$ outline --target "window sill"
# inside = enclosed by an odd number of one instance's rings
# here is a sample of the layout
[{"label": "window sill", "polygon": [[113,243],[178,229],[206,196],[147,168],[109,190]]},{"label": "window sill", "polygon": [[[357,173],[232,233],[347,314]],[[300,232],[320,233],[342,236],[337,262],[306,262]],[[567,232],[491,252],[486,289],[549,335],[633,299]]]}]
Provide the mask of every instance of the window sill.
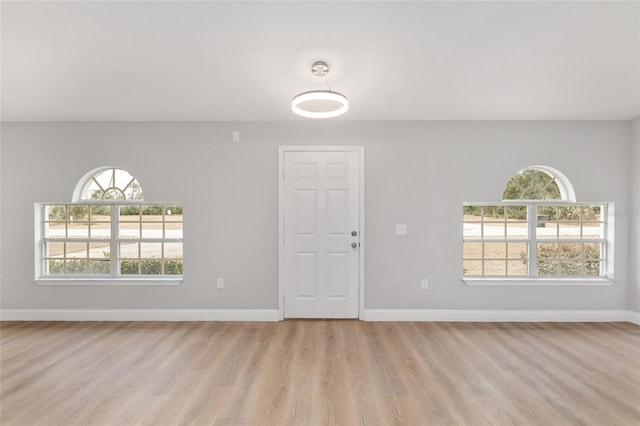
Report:
[{"label": "window sill", "polygon": [[608,278],[525,278],[499,278],[495,277],[485,278],[468,278],[461,278],[464,283],[470,286],[518,286],[522,287],[539,286],[552,286],[556,287],[561,286],[610,286],[615,283],[615,280]]},{"label": "window sill", "polygon": [[134,277],[129,277],[107,278],[103,277],[97,278],[91,278],[47,277],[34,279],[34,283],[38,285],[67,285],[90,286],[102,285],[119,286],[155,286],[180,285],[183,281],[183,277],[169,277],[171,278],[147,277],[142,278]]}]

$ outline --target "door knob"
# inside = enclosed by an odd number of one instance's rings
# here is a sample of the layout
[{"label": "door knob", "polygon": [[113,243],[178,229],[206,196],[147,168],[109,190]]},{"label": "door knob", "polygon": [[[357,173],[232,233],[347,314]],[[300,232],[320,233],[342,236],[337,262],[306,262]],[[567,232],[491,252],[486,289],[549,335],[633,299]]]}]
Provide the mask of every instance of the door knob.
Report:
[{"label": "door knob", "polygon": [[358,245],[358,243],[354,242],[352,242],[351,245],[351,247],[356,248]]},{"label": "door knob", "polygon": [[357,232],[355,231],[353,231],[352,230],[351,235],[355,237],[356,235],[357,237]]}]

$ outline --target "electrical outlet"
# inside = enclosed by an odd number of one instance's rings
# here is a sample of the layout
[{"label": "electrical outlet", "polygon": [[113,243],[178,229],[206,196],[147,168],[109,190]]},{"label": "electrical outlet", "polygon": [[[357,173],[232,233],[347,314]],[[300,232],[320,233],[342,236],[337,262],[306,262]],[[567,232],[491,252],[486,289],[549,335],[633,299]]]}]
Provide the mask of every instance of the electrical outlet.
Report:
[{"label": "electrical outlet", "polygon": [[224,288],[224,278],[217,278],[217,289],[219,290],[223,290]]},{"label": "electrical outlet", "polygon": [[429,280],[427,279],[421,279],[421,289],[425,290],[429,288]]}]

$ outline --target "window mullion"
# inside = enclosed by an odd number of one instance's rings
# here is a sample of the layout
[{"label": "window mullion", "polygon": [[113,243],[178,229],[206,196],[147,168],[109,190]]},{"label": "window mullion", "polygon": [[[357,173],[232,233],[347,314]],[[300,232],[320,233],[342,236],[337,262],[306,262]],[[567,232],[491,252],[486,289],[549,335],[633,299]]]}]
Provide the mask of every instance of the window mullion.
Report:
[{"label": "window mullion", "polygon": [[41,205],[39,210],[40,212],[40,231],[39,252],[40,254],[39,259],[40,267],[37,271],[36,275],[49,274],[49,262],[44,261],[44,258],[47,257],[45,240],[47,229],[49,225],[47,212],[47,208],[44,204]]},{"label": "window mullion", "polygon": [[111,219],[111,238],[110,242],[111,258],[111,266],[110,270],[112,276],[119,276],[119,256],[119,238],[120,240],[119,231],[119,213],[120,205],[110,205]]},{"label": "window mullion", "polygon": [[486,265],[485,256],[485,252],[484,231],[485,224],[484,223],[485,211],[485,207],[481,207],[481,226],[480,231],[481,239],[483,240],[482,245],[481,266],[481,273],[484,277],[485,273],[485,263]]},{"label": "window mullion", "polygon": [[601,206],[600,226],[601,228],[600,235],[602,239],[600,246],[600,276],[609,276],[609,259],[608,246],[607,242],[609,237],[608,232],[609,216],[608,207],[608,203]]},{"label": "window mullion", "polygon": [[529,277],[538,277],[537,262],[537,239],[536,235],[537,229],[537,207],[534,203],[527,206],[527,212],[528,236],[529,234],[528,243],[529,258],[528,267],[528,273]]}]

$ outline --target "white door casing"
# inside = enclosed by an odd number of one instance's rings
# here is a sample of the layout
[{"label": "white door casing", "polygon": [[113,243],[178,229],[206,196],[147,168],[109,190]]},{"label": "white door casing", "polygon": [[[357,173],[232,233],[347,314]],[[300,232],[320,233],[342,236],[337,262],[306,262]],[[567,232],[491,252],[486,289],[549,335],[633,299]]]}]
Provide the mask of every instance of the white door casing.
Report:
[{"label": "white door casing", "polygon": [[363,195],[363,147],[280,147],[280,291],[279,306],[281,318],[357,318],[362,308],[363,257],[364,253],[362,232],[364,228]]}]

